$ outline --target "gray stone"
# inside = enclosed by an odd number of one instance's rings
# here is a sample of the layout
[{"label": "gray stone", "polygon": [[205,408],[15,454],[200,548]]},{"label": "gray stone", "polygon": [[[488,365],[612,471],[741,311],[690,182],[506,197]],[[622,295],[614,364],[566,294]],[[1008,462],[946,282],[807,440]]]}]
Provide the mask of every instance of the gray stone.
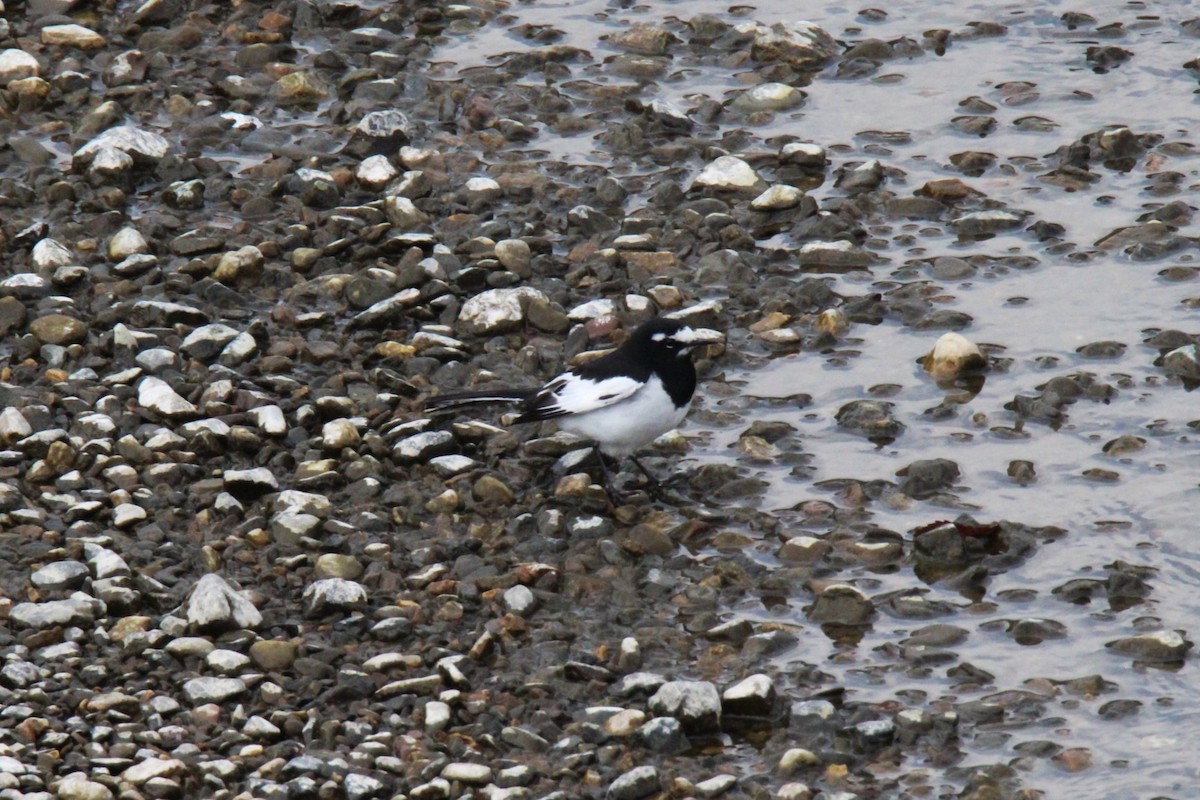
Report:
[{"label": "gray stone", "polygon": [[10,611],[9,620],[18,626],[39,629],[54,627],[79,626],[89,625],[94,621],[95,613],[92,602],[82,599],[72,599],[48,601],[37,603],[17,603]]},{"label": "gray stone", "polygon": [[194,705],[198,705],[206,703],[220,703],[238,696],[247,691],[247,686],[241,679],[235,678],[209,677],[198,677],[185,682],[183,689],[185,698]]},{"label": "gray stone", "polygon": [[651,766],[638,766],[617,777],[610,785],[604,796],[609,800],[635,800],[660,791],[661,787],[661,781],[657,769]]},{"label": "gray stone", "polygon": [[213,323],[198,327],[185,337],[179,348],[190,357],[203,361],[208,361],[216,357],[228,343],[238,336],[238,331],[230,326],[220,323]]},{"label": "gray stone", "polygon": [[201,577],[194,586],[186,602],[186,617],[190,625],[197,630],[253,629],[262,623],[262,616],[255,606],[218,574],[210,573]]},{"label": "gray stone", "polygon": [[720,730],[721,704],[720,696],[714,684],[704,681],[671,681],[662,685],[648,701],[648,708],[650,712],[660,716],[670,716],[679,720],[687,732],[710,732]]},{"label": "gray stone", "polygon": [[367,593],[364,587],[356,582],[338,578],[329,578],[314,582],[305,589],[303,595],[307,616],[317,616],[332,611],[350,610],[364,606],[367,601]]},{"label": "gray stone", "polygon": [[167,417],[193,417],[198,415],[198,409],[193,404],[182,397],[168,384],[158,378],[149,376],[142,379],[138,384],[138,404],[146,408]]},{"label": "gray stone", "polygon": [[725,155],[719,157],[704,167],[693,183],[695,187],[715,189],[721,191],[744,192],[757,190],[762,184],[762,180],[748,163],[738,157]]},{"label": "gray stone", "polygon": [[75,588],[80,585],[89,574],[88,568],[83,562],[68,560],[48,564],[35,572],[31,576],[31,581],[35,587],[45,590],[57,590]]},{"label": "gray stone", "polygon": [[468,299],[463,305],[457,321],[470,333],[478,335],[491,335],[517,329],[525,322],[526,310],[531,302],[536,301],[549,303],[549,299],[542,291],[529,287],[512,287],[487,290]]},{"label": "gray stone", "polygon": [[690,745],[679,720],[673,717],[656,717],[648,720],[639,728],[636,734],[638,738],[647,749],[653,752],[665,755],[677,754],[686,751]]}]

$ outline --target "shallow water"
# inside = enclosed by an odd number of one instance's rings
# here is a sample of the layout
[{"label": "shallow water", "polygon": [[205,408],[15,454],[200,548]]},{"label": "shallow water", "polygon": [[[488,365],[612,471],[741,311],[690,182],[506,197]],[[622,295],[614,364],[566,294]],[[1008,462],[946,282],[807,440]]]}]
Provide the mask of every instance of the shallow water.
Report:
[{"label": "shallow water", "polygon": [[[843,574],[872,594],[918,588],[963,610],[942,620],[971,630],[958,656],[998,677],[987,688],[959,697],[941,668],[919,678],[876,649],[927,623],[879,616],[850,659],[803,616],[811,595],[797,585],[786,607],[767,609],[751,598],[727,614],[801,625],[801,652],[788,655],[834,674],[858,701],[894,701],[902,691],[963,700],[1024,688],[1035,678],[1064,680],[1098,673],[1118,688],[1095,698],[1049,696],[1042,720],[1009,725],[1003,742],[965,741],[969,765],[1012,761],[1020,743],[1041,738],[1093,752],[1092,766],[1073,774],[1042,758],[1022,765],[1022,784],[1054,796],[1187,797],[1200,778],[1190,731],[1200,724],[1200,682],[1191,663],[1171,670],[1142,667],[1106,651],[1104,643],[1136,633],[1135,620],[1157,616],[1163,628],[1189,630],[1200,611],[1200,546],[1195,540],[1196,472],[1196,397],[1152,365],[1158,351],[1141,343],[1149,329],[1200,329],[1184,299],[1200,293],[1200,282],[1168,282],[1157,274],[1167,266],[1194,262],[1194,247],[1142,264],[1118,252],[1095,252],[1095,241],[1174,197],[1147,193],[1147,175],[1164,169],[1182,173],[1181,198],[1195,185],[1199,156],[1180,149],[1141,159],[1128,174],[1095,167],[1104,180],[1071,193],[1039,181],[1048,153],[1106,125],[1119,124],[1178,143],[1195,142],[1197,79],[1180,65],[1195,57],[1198,42],[1179,27],[1198,13],[1191,2],[971,4],[886,3],[886,21],[864,22],[855,6],[778,2],[739,6],[736,17],[765,23],[805,17],[843,40],[913,38],[934,27],[958,31],[973,20],[1003,23],[1008,35],[954,42],[945,54],[887,61],[871,78],[838,79],[831,68],[815,77],[803,107],[750,130],[762,150],[774,136],[796,136],[832,149],[833,167],[874,157],[905,175],[889,184],[902,197],[932,179],[961,176],[950,168],[950,155],[971,149],[995,153],[998,167],[964,181],[996,201],[1066,227],[1065,240],[1092,258],[1079,264],[1020,232],[966,242],[936,223],[893,221],[872,230],[884,265],[830,278],[839,294],[860,295],[881,287],[908,261],[946,255],[1031,256],[1037,265],[940,283],[949,307],[974,317],[966,336],[999,347],[1011,363],[946,420],[924,415],[944,394],[916,365],[941,331],[919,331],[891,319],[878,326],[854,325],[840,349],[858,352],[842,364],[814,351],[781,356],[751,368],[726,368],[721,377],[758,399],[809,393],[813,402],[800,412],[753,402],[747,417],[786,420],[797,427],[811,461],[811,478],[790,478],[788,468],[746,468],[771,484],[756,504],[791,521],[789,509],[804,499],[839,500],[818,482],[841,478],[896,481],[895,471],[920,458],[951,458],[963,471],[955,493],[979,521],[1004,520],[1066,529],[1066,537],[1042,545],[1028,561],[990,579],[984,603],[974,605],[955,590],[923,584],[907,566],[897,571]],[[633,21],[660,23],[708,12],[729,18],[729,6],[709,1],[648,3],[627,8],[589,1],[517,3],[477,31],[451,35],[435,54],[451,80],[455,70],[494,64],[528,45],[511,31],[522,23],[552,24],[565,34],[560,42],[590,50],[595,62],[578,70],[591,82],[628,84],[641,100],[665,99],[686,110],[702,96],[723,100],[747,84],[745,70],[674,63],[663,80],[643,87],[598,68],[614,51],[599,38]],[[1024,438],[1006,438],[992,429],[1016,422],[1004,405],[1053,377],[1086,370],[1119,390],[1109,404],[1078,400],[1061,429],[1028,421]],[[1148,603],[1113,612],[1103,600],[1075,606],[1052,597],[1051,590],[1075,577],[1105,576],[1105,566],[1119,560],[1156,569]],[[900,387],[888,396],[908,430],[882,448],[837,429],[836,410],[884,383]],[[544,129],[529,148],[557,159],[608,165],[613,158],[588,133],[564,138]],[[874,525],[904,533],[960,512],[918,500],[904,509],[877,502],[868,506]],[[714,428],[693,420],[694,462],[737,461],[729,448],[744,427]],[[1027,618],[1053,618],[1067,627],[1067,637],[1024,647],[989,622]],[[966,136],[949,123],[971,95],[995,104],[996,130],[984,138]],[[1125,32],[1112,38],[1066,28],[1060,16],[1084,9],[1102,25],[1120,20]],[[1132,50],[1133,59],[1104,73],[1092,70],[1084,51],[1100,43]],[[1125,343],[1124,354],[1106,361],[1082,358],[1076,348],[1102,339]],[[1116,459],[1102,454],[1103,444],[1125,433],[1146,438],[1146,448]],[[1103,720],[1097,708],[1116,698],[1141,701],[1141,713],[1118,721]],[[1015,81],[1036,83],[1037,100],[1007,105],[997,85]],[[1035,462],[1038,481],[1022,488],[1005,475],[1014,458]],[[1034,114],[1054,123],[1051,131],[1023,132],[1013,122]],[[908,142],[873,145],[870,131],[907,131]],[[1093,467],[1117,471],[1116,483],[1090,481],[1082,474]],[[777,542],[764,542],[754,555],[771,564]],[[812,192],[819,200],[838,193],[829,182]],[[716,409],[722,402],[710,392],[697,405]],[[915,236],[915,246],[891,241],[901,231]],[[741,122],[729,116],[717,124],[732,128]]]}]

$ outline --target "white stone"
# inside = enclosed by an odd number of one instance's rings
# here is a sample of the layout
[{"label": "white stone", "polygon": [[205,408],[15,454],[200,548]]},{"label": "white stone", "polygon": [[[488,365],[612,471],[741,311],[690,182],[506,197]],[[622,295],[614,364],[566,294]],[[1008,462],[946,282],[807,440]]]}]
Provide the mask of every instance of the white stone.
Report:
[{"label": "white stone", "polygon": [[238,331],[230,326],[220,323],[213,323],[198,327],[186,336],[179,346],[181,350],[191,356],[205,360],[214,356],[227,344],[238,335]]},{"label": "white stone", "polygon": [[435,469],[441,477],[446,478],[452,477],[480,466],[478,461],[462,455],[453,454],[433,458],[428,461],[429,465]]},{"label": "white stone", "polygon": [[254,419],[257,426],[262,433],[273,436],[281,436],[286,434],[288,429],[284,413],[278,405],[268,405],[252,409],[248,412]]},{"label": "white stone", "polygon": [[384,187],[400,173],[385,155],[375,155],[369,157],[359,164],[356,170],[356,178],[360,185],[367,189],[376,191]]},{"label": "white stone", "polygon": [[315,616],[330,610],[348,610],[367,603],[367,593],[363,586],[353,581],[339,578],[328,578],[311,583],[303,592],[303,600],[307,605],[309,614]]},{"label": "white stone", "polygon": [[219,648],[209,652],[205,658],[206,665],[215,672],[224,675],[233,675],[246,668],[250,663],[250,658],[246,655],[229,649]]},{"label": "white stone", "polygon": [[0,440],[7,442],[13,442],[25,438],[33,433],[33,429],[20,410],[13,406],[9,406],[0,413]]},{"label": "white stone", "polygon": [[296,512],[312,514],[319,517],[328,517],[332,511],[332,503],[326,496],[297,490],[285,490],[275,496],[273,504],[276,511],[286,510]]},{"label": "white stone", "polygon": [[131,126],[120,126],[105,130],[75,152],[74,158],[87,161],[94,157],[101,148],[110,147],[133,156],[139,156],[148,160],[157,161],[166,156],[170,148],[168,140],[156,133]]},{"label": "white stone", "polygon": [[104,46],[106,42],[104,38],[94,31],[84,26],[72,23],[68,24],[49,25],[41,28],[41,42],[46,45],[56,45],[76,47],[82,49],[96,49]]},{"label": "white stone", "polygon": [[986,358],[978,346],[961,334],[954,332],[949,332],[944,334],[936,341],[932,350],[924,359],[924,368],[933,377],[938,380],[952,379],[967,370],[978,369],[986,366]]},{"label": "white stone", "polygon": [[188,701],[194,705],[209,703],[220,703],[237,696],[247,691],[247,687],[243,681],[237,678],[205,677],[199,677],[188,681],[183,686],[183,692]]},{"label": "white stone", "polygon": [[501,187],[499,183],[491,178],[481,177],[476,177],[469,179],[466,183],[466,190],[470,193],[487,197],[492,197],[498,195],[501,191]]},{"label": "white stone", "polygon": [[107,248],[107,254],[111,261],[118,262],[132,255],[149,253],[149,245],[145,238],[137,229],[130,226],[122,228],[110,238]]},{"label": "white stone", "polygon": [[164,381],[155,377],[149,376],[142,379],[138,385],[138,402],[141,406],[164,416],[172,417],[193,416],[198,414],[198,409],[191,403],[178,394]]},{"label": "white stone", "polygon": [[129,576],[131,571],[126,561],[118,554],[112,550],[94,543],[89,542],[84,544],[84,555],[95,579],[108,579]]},{"label": "white stone", "polygon": [[63,779],[58,785],[55,793],[60,800],[111,800],[113,793],[106,785],[88,779],[84,773],[72,773]]},{"label": "white stone", "polygon": [[259,467],[246,470],[225,470],[223,477],[227,487],[231,484],[245,484],[250,487],[268,491],[278,490],[278,482],[270,470],[264,467]]},{"label": "white stone", "polygon": [[531,301],[549,302],[548,297],[542,292],[531,287],[514,287],[487,290],[471,297],[462,306],[458,320],[471,332],[477,334],[490,334],[508,331],[520,327],[525,319],[525,310]]},{"label": "white stone", "polygon": [[575,307],[568,312],[568,318],[573,321],[582,322],[597,318],[615,314],[616,310],[615,305],[611,299],[602,298],[583,303]]},{"label": "white stone", "polygon": [[804,191],[789,185],[777,184],[770,187],[751,201],[751,209],[758,211],[772,211],[792,208],[798,205],[805,195]]},{"label": "white stone", "polygon": [[733,101],[733,106],[744,111],[777,111],[791,109],[801,104],[805,96],[803,92],[787,84],[770,82],[758,85],[746,90]]},{"label": "white stone", "polygon": [[256,627],[262,623],[262,615],[255,606],[221,577],[213,572],[201,577],[193,587],[186,603],[186,618],[191,625],[199,629],[205,629],[210,627],[243,629]]},{"label": "white stone", "polygon": [[247,332],[242,332],[229,342],[221,352],[218,359],[219,363],[227,367],[236,367],[246,362],[258,352],[258,343],[253,335]]},{"label": "white stone", "polygon": [[0,51],[0,84],[7,85],[10,81],[33,77],[40,75],[40,64],[34,56],[20,49],[10,48]]},{"label": "white stone", "polygon": [[693,186],[706,187],[728,191],[742,191],[755,189],[762,181],[751,166],[742,159],[728,155],[719,157],[704,167],[694,181]]},{"label": "white stone", "polygon": [[361,437],[357,428],[350,419],[334,419],[324,424],[322,428],[322,445],[327,450],[338,451],[344,448],[352,448],[360,443]]},{"label": "white stone", "polygon": [[75,258],[71,250],[54,239],[46,238],[37,242],[31,250],[31,260],[33,265],[42,270],[50,270],[75,263]]},{"label": "white stone", "polygon": [[148,515],[146,510],[135,504],[129,503],[123,503],[116,506],[113,510],[113,525],[120,530],[129,527],[146,520]]}]

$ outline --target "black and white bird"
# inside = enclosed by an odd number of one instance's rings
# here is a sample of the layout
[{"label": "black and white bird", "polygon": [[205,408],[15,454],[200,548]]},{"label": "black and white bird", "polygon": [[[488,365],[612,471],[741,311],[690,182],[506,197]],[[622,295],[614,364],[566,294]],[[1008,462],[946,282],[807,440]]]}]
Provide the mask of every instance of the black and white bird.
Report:
[{"label": "black and white bird", "polygon": [[503,403],[521,406],[516,423],[554,419],[561,429],[591,439],[599,453],[601,466],[607,473],[603,457],[629,457],[652,482],[653,478],[636,458],[635,453],[658,436],[679,426],[689,411],[698,381],[690,353],[696,348],[724,340],[722,333],[692,326],[670,318],[655,318],[639,326],[621,347],[560,374],[539,388],[503,388],[437,395],[425,401],[428,410],[452,410],[470,406]]}]

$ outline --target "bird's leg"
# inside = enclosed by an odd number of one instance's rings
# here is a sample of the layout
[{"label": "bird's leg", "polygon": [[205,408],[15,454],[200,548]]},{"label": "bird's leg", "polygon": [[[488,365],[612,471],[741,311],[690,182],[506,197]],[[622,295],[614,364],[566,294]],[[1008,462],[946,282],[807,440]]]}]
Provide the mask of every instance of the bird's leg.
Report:
[{"label": "bird's leg", "polygon": [[629,458],[646,479],[651,490],[656,493],[660,493],[663,487],[661,482],[643,465],[637,457],[631,454]]},{"label": "bird's leg", "polygon": [[610,500],[614,506],[620,504],[625,498],[614,488],[612,476],[609,470],[605,455],[601,450],[598,445],[594,445],[593,449],[600,467],[601,481],[604,489]]}]

